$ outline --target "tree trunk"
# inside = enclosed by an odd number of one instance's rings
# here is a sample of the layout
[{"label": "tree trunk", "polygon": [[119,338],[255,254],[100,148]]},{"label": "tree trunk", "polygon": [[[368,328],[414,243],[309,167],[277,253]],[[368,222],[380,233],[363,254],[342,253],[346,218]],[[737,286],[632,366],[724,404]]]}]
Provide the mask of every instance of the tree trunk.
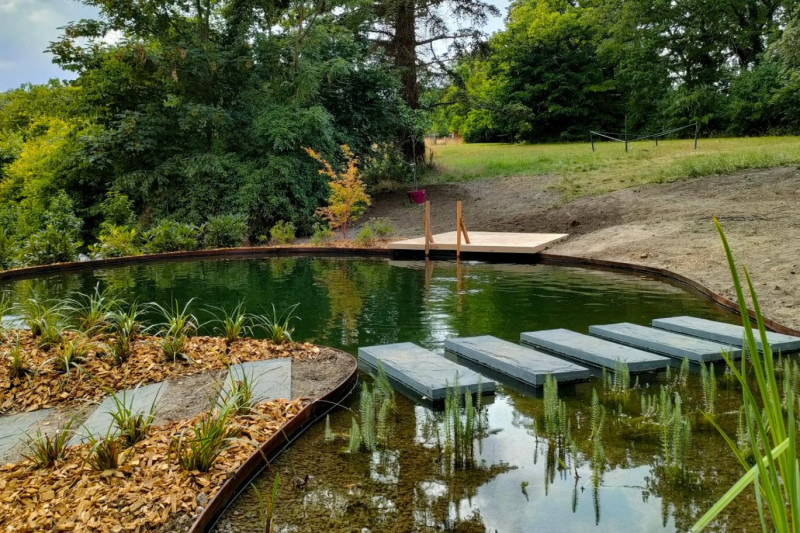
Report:
[{"label": "tree trunk", "polygon": [[[410,109],[415,110],[419,109],[419,94],[417,77],[416,32],[416,0],[397,0],[394,24],[394,39],[393,46],[396,66],[399,70],[404,101]],[[417,163],[424,161],[424,140],[416,138],[412,129],[406,127],[400,136],[403,154],[407,160]]]}]

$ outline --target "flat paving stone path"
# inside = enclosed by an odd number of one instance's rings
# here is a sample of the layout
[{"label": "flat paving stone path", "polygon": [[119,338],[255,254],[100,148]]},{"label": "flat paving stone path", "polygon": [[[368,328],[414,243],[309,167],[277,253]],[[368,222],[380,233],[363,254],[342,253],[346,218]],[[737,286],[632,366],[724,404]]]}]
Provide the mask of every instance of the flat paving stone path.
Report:
[{"label": "flat paving stone path", "polygon": [[[743,347],[744,331],[743,326],[688,316],[680,316],[652,320],[652,327],[721,343],[737,347]],[[792,336],[774,332],[767,332],[766,336],[773,353],[788,353],[800,351],[800,337]],[[758,349],[763,350],[758,332],[754,329]]]},{"label": "flat paving stone path", "polygon": [[476,337],[449,339],[445,341],[445,349],[473,362],[532,386],[543,386],[546,376],[550,375],[560,382],[570,382],[586,380],[592,376],[591,371],[587,368],[566,360],[528,348],[491,336],[476,336]]},{"label": "flat paving stone path", "polygon": [[381,365],[388,376],[420,395],[430,400],[440,400],[445,398],[448,386],[452,387],[457,379],[460,389],[476,393],[479,389],[483,393],[492,393],[495,389],[495,382],[486,378],[475,372],[428,350],[409,342],[377,346],[363,347],[358,350],[359,360],[376,370]]},{"label": "flat paving stone path", "polygon": [[650,371],[665,368],[671,364],[669,358],[646,351],[565,329],[560,328],[549,330],[522,333],[520,337],[521,343],[545,349],[560,355],[596,366],[613,369],[621,363],[625,363],[631,373]]},{"label": "flat paving stone path", "polygon": [[722,360],[722,351],[727,351],[733,358],[741,357],[741,349],[732,346],[728,343],[724,344],[688,336],[660,329],[629,323],[614,324],[598,326],[591,326],[589,330],[590,334],[610,340],[657,353],[680,359],[686,358],[695,363]]}]

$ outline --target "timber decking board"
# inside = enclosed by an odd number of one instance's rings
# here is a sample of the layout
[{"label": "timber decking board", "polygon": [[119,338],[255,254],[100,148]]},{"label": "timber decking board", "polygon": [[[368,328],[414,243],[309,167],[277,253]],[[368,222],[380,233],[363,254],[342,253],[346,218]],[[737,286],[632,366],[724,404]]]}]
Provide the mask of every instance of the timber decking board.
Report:
[{"label": "timber decking board", "polygon": [[522,333],[520,337],[522,343],[546,349],[552,352],[593,365],[613,369],[620,363],[626,363],[631,373],[649,371],[667,367],[671,364],[668,358],[652,353],[569,330],[562,328],[550,330]]},{"label": "timber decking board", "polygon": [[733,358],[741,356],[741,350],[728,344],[723,344],[680,334],[660,329],[628,323],[613,324],[598,326],[590,326],[589,333],[603,338],[679,359],[686,358],[693,362],[701,362],[722,360],[722,350],[727,351]]},{"label": "timber decking board", "polygon": [[[744,328],[739,325],[730,324],[688,316],[680,316],[652,320],[652,327],[730,345],[737,347],[743,347]],[[793,336],[772,332],[767,332],[767,339],[773,352],[787,353],[800,351],[800,337]],[[759,350],[763,349],[757,329],[753,328]]]},{"label": "timber decking board", "polygon": [[453,386],[457,378],[460,389],[476,393],[480,387],[481,393],[489,393],[495,391],[495,383],[473,371],[412,343],[406,342],[378,346],[362,347],[358,349],[359,359],[371,367],[377,369],[380,363],[387,375],[422,396],[431,400],[440,400],[446,397],[447,386]]},{"label": "timber decking board", "polygon": [[[462,237],[461,252],[500,253],[533,254],[538,253],[549,245],[567,238],[569,234],[524,233],[469,231],[470,242],[468,245]],[[456,251],[457,232],[453,231],[433,235],[433,241],[430,245],[430,250],[439,250]],[[418,237],[389,243],[389,249],[425,251],[425,237]]]},{"label": "timber decking board", "polygon": [[543,386],[546,375],[552,375],[560,382],[582,381],[591,378],[591,370],[566,360],[490,336],[477,336],[467,338],[449,339],[445,341],[445,349],[476,363],[530,385],[535,386]]}]

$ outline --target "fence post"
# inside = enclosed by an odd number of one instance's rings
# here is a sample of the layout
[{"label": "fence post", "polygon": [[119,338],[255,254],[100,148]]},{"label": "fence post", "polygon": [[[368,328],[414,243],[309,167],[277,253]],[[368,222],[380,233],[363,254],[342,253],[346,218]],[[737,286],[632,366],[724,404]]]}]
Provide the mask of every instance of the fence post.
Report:
[{"label": "fence post", "polygon": [[592,132],[590,130],[590,139],[592,151],[594,154],[595,150],[595,146]]},{"label": "fence post", "polygon": [[697,123],[695,123],[695,128],[694,145],[694,149],[696,152],[698,144],[699,124]]},{"label": "fence post", "polygon": [[628,126],[627,115],[625,115],[624,132],[625,152],[628,152]]}]

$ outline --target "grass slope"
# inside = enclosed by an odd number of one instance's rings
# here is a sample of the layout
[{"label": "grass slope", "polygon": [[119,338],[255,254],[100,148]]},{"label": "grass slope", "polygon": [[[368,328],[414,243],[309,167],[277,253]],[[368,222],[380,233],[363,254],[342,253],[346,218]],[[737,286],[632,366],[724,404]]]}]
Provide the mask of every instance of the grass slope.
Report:
[{"label": "grass slope", "polygon": [[697,152],[692,149],[692,140],[661,141],[657,147],[651,142],[632,143],[627,154],[622,143],[599,143],[595,154],[588,143],[527,145],[515,144],[457,144],[432,146],[436,170],[425,177],[426,184],[471,180],[514,175],[552,175],[557,177],[556,186],[567,199],[603,193],[643,184],[670,182],[687,178],[730,173],[738,170],[776,167],[800,164],[800,137],[761,137],[754,138],[700,139]]}]

